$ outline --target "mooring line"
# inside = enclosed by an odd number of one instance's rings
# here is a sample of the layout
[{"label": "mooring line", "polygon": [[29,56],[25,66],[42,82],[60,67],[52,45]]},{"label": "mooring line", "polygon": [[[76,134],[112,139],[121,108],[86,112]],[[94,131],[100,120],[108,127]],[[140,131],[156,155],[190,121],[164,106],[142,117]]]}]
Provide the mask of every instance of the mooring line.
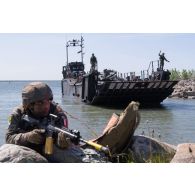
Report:
[{"label": "mooring line", "polygon": [[90,133],[92,136],[96,136],[97,137],[98,136],[96,132],[94,131],[96,130],[94,130],[87,124],[81,120],[77,117],[74,116],[66,111],[63,111],[71,118],[77,120],[86,127],[87,127],[87,129]]}]

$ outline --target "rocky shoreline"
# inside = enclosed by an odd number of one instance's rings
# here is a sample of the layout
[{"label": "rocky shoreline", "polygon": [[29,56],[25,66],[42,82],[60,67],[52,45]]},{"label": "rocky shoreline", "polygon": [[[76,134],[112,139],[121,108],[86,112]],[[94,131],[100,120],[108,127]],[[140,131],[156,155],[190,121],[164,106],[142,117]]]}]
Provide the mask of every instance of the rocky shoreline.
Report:
[{"label": "rocky shoreline", "polygon": [[[126,149],[126,153],[125,158],[125,162],[144,163],[195,163],[195,143],[183,143],[176,146],[168,144],[169,143],[162,142],[154,138],[149,137],[141,135],[133,135],[128,147]],[[35,151],[29,148],[12,144],[5,144],[0,147],[0,163],[6,162],[7,163],[48,163],[47,159]],[[96,157],[100,160],[94,162],[102,162],[98,156]],[[64,161],[70,163],[66,158]],[[94,158],[97,153],[93,153]]]},{"label": "rocky shoreline", "polygon": [[173,93],[168,97],[170,98],[178,98],[191,99],[195,99],[195,80],[180,80],[177,85],[175,85]]}]

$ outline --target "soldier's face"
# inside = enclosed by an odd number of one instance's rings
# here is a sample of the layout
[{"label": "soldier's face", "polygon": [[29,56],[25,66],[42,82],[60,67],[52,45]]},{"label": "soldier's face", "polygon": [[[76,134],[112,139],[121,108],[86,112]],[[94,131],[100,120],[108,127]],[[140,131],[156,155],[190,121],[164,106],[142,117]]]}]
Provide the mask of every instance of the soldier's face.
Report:
[{"label": "soldier's face", "polygon": [[46,99],[44,100],[38,101],[34,103],[33,104],[33,114],[36,116],[40,117],[44,117],[48,115],[49,113],[50,107],[50,103],[51,101]]}]

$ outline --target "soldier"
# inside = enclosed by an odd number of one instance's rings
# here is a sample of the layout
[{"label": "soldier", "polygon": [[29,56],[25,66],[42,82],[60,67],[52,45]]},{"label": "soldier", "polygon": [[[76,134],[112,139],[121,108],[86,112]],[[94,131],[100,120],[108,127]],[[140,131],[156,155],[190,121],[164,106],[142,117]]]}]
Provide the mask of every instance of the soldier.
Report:
[{"label": "soldier", "polygon": [[92,55],[90,59],[91,68],[91,72],[95,72],[93,71],[97,70],[97,60],[93,52]]},{"label": "soldier", "polygon": [[[37,126],[31,126],[27,121],[23,120],[25,115],[35,119],[42,123],[46,120],[48,121],[50,119],[49,114],[54,114],[59,116],[59,120],[55,120],[55,126],[60,128],[64,127],[68,127],[68,121],[66,116],[62,109],[59,105],[52,101],[53,99],[53,95],[52,91],[48,85],[44,83],[40,82],[32,82],[23,88],[22,93],[22,105],[15,108],[10,118],[10,123],[6,135],[6,143],[20,145],[28,147],[38,152],[43,155],[43,150],[45,142],[46,137],[45,133],[45,129],[41,129]],[[66,149],[71,144],[69,138],[67,138],[63,132],[58,133],[54,134],[54,144],[58,147],[62,149]]]},{"label": "soldier", "polygon": [[[53,137],[54,141],[53,154],[49,155],[45,154],[44,151],[46,139],[46,132],[44,124],[47,124],[47,121],[50,121],[50,114],[58,115],[58,119],[53,121],[55,123],[52,125],[59,127],[59,128],[68,127],[68,121],[66,116],[64,112],[60,106],[53,101],[53,94],[50,88],[47,84],[40,82],[32,82],[23,88],[22,93],[22,105],[15,108],[10,118],[10,123],[5,137],[8,144],[14,144],[28,147],[38,152],[46,158],[50,162],[67,162],[71,163],[80,162],[107,162],[107,158],[104,154],[100,153],[93,149],[76,145],[70,141],[70,139],[62,132],[58,133],[54,133]],[[112,144],[110,148],[113,151],[117,150],[116,152],[122,151],[122,149],[129,138],[129,132],[133,132],[138,124],[137,115],[138,103],[131,103],[121,116],[118,123],[118,119],[114,127],[116,133],[109,133],[110,131],[106,132],[105,136],[103,136],[97,139],[97,143],[102,144],[106,146]],[[42,124],[41,129],[39,125],[31,125],[29,121],[25,120],[26,116],[35,120]],[[121,129],[121,126],[123,131],[120,130],[124,138],[119,145],[119,140],[113,139],[114,135],[121,138],[121,136],[118,136],[119,129]]]},{"label": "soldier", "polygon": [[166,54],[162,53],[162,55],[160,50],[159,54],[160,68],[160,70],[163,70],[164,66],[164,60],[168,62],[169,62],[165,57],[164,55]]}]

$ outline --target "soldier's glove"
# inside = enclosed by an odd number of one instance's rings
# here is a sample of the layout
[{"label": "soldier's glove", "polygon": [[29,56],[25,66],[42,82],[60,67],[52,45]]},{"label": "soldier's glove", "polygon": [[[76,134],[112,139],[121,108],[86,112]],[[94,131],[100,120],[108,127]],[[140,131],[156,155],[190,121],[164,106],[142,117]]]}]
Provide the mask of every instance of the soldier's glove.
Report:
[{"label": "soldier's glove", "polygon": [[23,139],[24,139],[29,142],[35,144],[44,144],[45,140],[45,136],[43,134],[45,133],[45,129],[35,129],[32,131],[28,132],[24,134],[23,135]]},{"label": "soldier's glove", "polygon": [[70,138],[66,137],[66,136],[63,132],[59,132],[61,133],[58,133],[57,142],[57,146],[62,149],[68,148],[69,147],[71,143]]}]

